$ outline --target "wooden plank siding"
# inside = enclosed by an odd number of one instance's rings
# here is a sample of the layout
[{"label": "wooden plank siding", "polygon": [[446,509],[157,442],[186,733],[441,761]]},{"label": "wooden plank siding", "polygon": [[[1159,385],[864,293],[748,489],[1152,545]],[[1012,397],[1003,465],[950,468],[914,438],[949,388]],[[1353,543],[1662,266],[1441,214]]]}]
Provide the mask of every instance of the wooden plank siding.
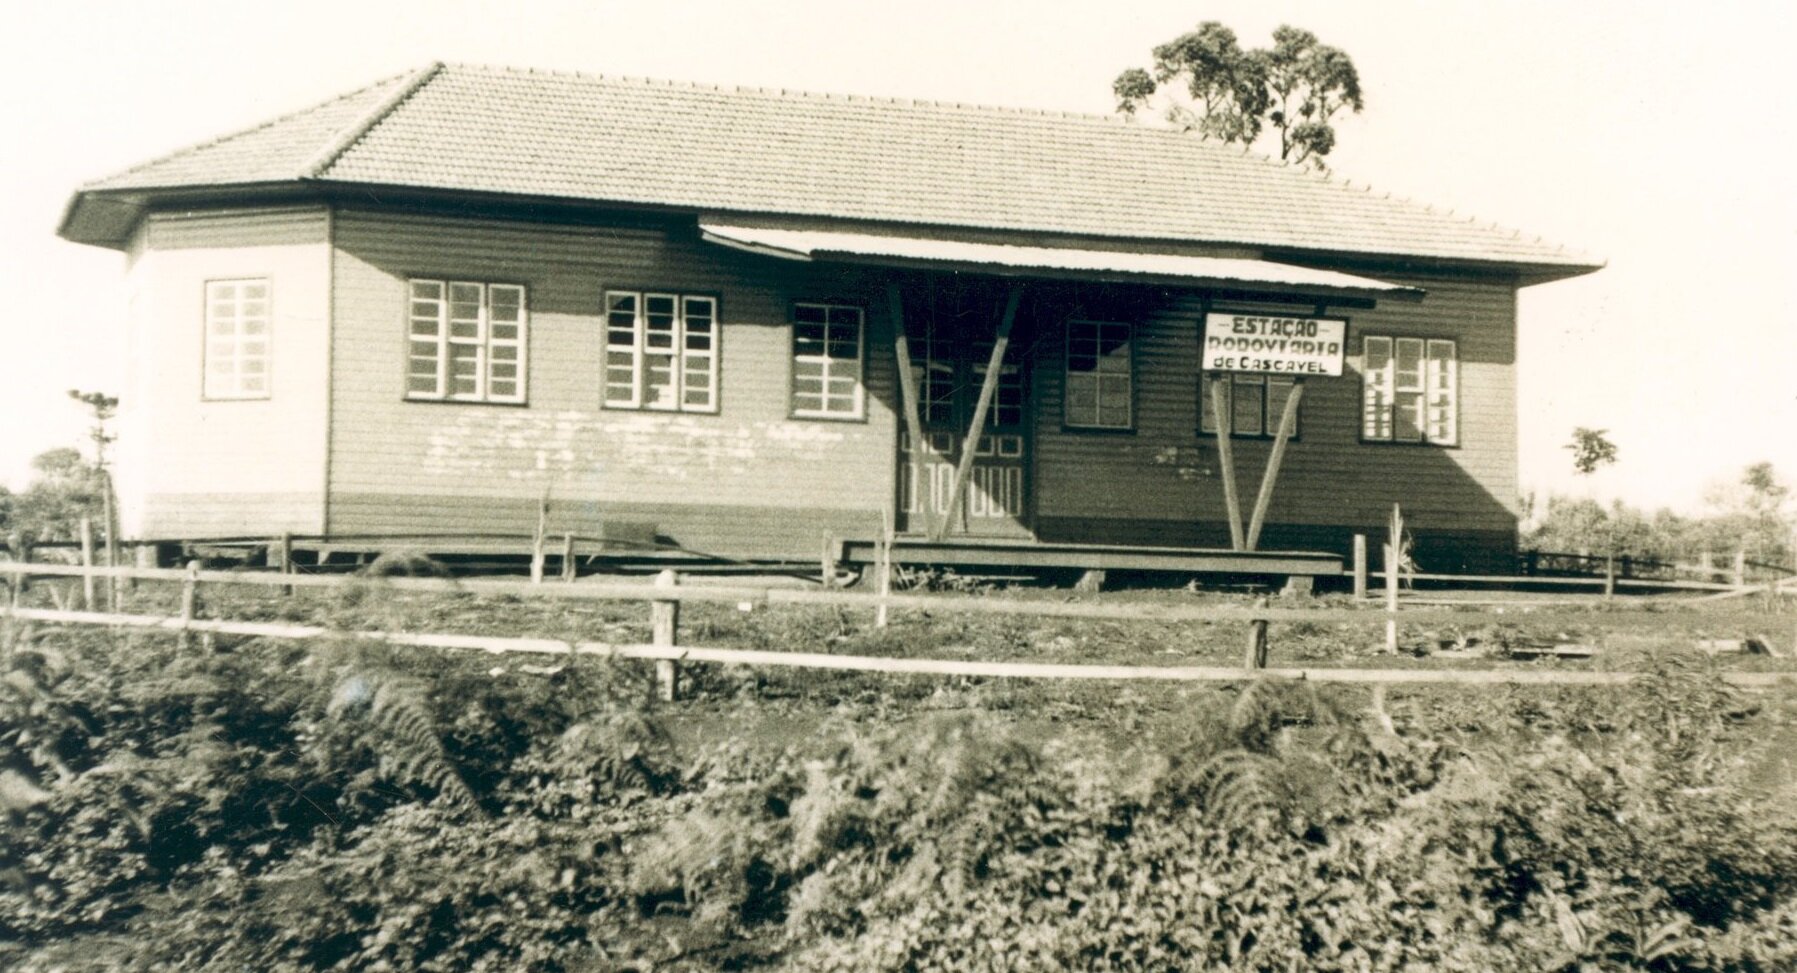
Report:
[{"label": "wooden plank siding", "polygon": [[[815,558],[823,534],[873,536],[895,494],[900,407],[884,290],[890,272],[783,261],[701,242],[693,218],[583,212],[578,219],[500,212],[405,211],[344,204],[152,214],[128,250],[133,371],[122,418],[121,485],[132,533],[159,537],[267,533],[393,534],[531,533],[543,493],[551,495],[550,532],[600,535],[608,522],[653,523],[665,543],[735,558]],[[1514,280],[1358,268],[1356,272],[1426,289],[1427,297],[1350,312],[1348,374],[1310,380],[1261,547],[1346,552],[1353,532],[1377,534],[1393,502],[1402,502],[1426,570],[1456,570],[1493,563],[1514,549],[1517,511]],[[1018,327],[1031,387],[1029,524],[1040,541],[1227,546],[1214,438],[1198,434],[1199,327],[1207,303],[1201,291],[1031,281]],[[528,296],[528,396],[521,406],[405,400],[408,278],[522,284]],[[603,295],[608,289],[703,294],[718,299],[718,411],[674,413],[602,407]],[[1458,344],[1460,446],[1361,443],[1359,359],[1364,334],[1450,338]],[[267,275],[275,292],[274,392],[267,401],[201,402],[199,357],[205,280]],[[865,309],[865,419],[852,422],[791,417],[791,307],[797,300],[852,304]],[[1126,320],[1136,324],[1134,424],[1128,431],[1069,430],[1061,422],[1066,317]],[[1254,496],[1271,442],[1236,441],[1239,492]],[[1283,314],[1314,314],[1309,302],[1267,306]],[[920,286],[927,275],[906,271],[898,278]]]},{"label": "wooden plank siding", "polygon": [[[730,557],[815,557],[824,532],[876,531],[892,490],[895,449],[890,333],[867,274],[824,271],[702,244],[693,225],[629,220],[573,225],[339,209],[335,217],[335,313],[329,528],[333,532],[531,532],[540,496],[551,494],[551,530],[593,534],[605,519],[652,521],[665,542]],[[525,285],[529,312],[527,404],[521,406],[405,401],[407,279],[415,276]],[[719,395],[716,415],[602,408],[603,293],[612,289],[709,294],[719,299]],[[804,299],[860,304],[867,311],[867,419],[861,422],[790,418],[791,304]]]},{"label": "wooden plank siding", "polygon": [[[1376,533],[1398,501],[1432,569],[1448,570],[1500,560],[1514,550],[1518,500],[1514,377],[1515,293],[1514,283],[1386,273],[1380,279],[1426,288],[1421,302],[1384,301],[1376,309],[1342,312],[1348,319],[1348,368],[1341,378],[1310,378],[1303,401],[1298,438],[1290,443],[1261,547],[1305,547],[1346,552],[1354,532]],[[1137,318],[1135,426],[1128,431],[1067,430],[1062,425],[1062,334],[1045,334],[1034,374],[1038,416],[1036,482],[1037,535],[1045,540],[1228,545],[1223,494],[1214,436],[1197,435],[1199,335],[1205,305],[1199,294],[1166,295],[1151,312]],[[1458,342],[1460,443],[1456,448],[1360,441],[1360,338],[1366,334],[1450,338]],[[1271,444],[1268,439],[1236,438],[1237,485],[1242,496],[1255,495]],[[1312,305],[1290,305],[1282,313],[1312,315]],[[1255,308],[1218,303],[1216,311]]]},{"label": "wooden plank siding", "polygon": [[[129,537],[196,538],[241,534],[247,531],[314,533],[323,528],[328,309],[328,216],[324,206],[155,212],[142,221],[127,251],[129,304],[127,377],[121,401],[118,477],[122,526]],[[205,290],[208,280],[266,278],[270,289],[269,368],[270,394],[264,399],[209,401],[203,397]]]}]

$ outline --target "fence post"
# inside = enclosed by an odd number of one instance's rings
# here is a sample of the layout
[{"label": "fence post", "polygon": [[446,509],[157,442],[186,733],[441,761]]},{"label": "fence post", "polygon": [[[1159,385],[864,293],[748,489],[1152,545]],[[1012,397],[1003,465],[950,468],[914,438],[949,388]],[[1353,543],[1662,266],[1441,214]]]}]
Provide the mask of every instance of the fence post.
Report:
[{"label": "fence post", "polygon": [[[17,549],[17,556],[20,563],[30,563],[35,553],[31,539],[21,535],[21,539]],[[22,595],[29,592],[31,587],[28,575],[20,575],[17,591]]]},{"label": "fence post", "polygon": [[[1250,669],[1264,669],[1267,665],[1269,649],[1268,640],[1268,622],[1263,619],[1255,619],[1250,621],[1249,625],[1244,667]],[[1256,600],[1254,608],[1267,608],[1267,599],[1263,597]]]},{"label": "fence post", "polygon": [[1368,594],[1368,563],[1367,538],[1365,534],[1354,534],[1353,539],[1353,597],[1357,600],[1364,600]]},{"label": "fence post", "polygon": [[1736,552],[1733,565],[1733,584],[1737,587],[1744,587],[1747,583],[1746,579],[1747,571],[1745,550],[1741,549]]},{"label": "fence post", "polygon": [[1605,602],[1610,602],[1614,599],[1617,576],[1615,555],[1612,553],[1606,556],[1603,596]]},{"label": "fence post", "polygon": [[[83,515],[79,522],[79,530],[82,567],[90,572],[95,565],[94,538],[91,519]],[[86,573],[82,577],[83,611],[96,611],[97,591],[97,578],[91,573]]]},{"label": "fence post", "polygon": [[[278,554],[280,561],[280,569],[283,574],[288,575],[294,574],[292,533],[283,531],[278,541]],[[282,594],[287,597],[292,597],[295,593],[295,585],[284,585],[282,589]]]},{"label": "fence post", "polygon": [[878,588],[878,593],[882,600],[876,608],[875,628],[885,628],[889,624],[889,609],[884,600],[892,594],[892,567],[891,550],[894,531],[894,516],[889,506],[883,512],[883,517],[881,537],[876,552],[876,565]]},{"label": "fence post", "polygon": [[1398,624],[1397,620],[1401,541],[1402,537],[1402,519],[1400,506],[1394,504],[1390,527],[1390,540],[1385,546],[1385,588],[1387,616],[1385,638],[1386,652],[1394,654],[1398,651]]},{"label": "fence post", "polygon": [[[653,600],[651,606],[652,644],[659,647],[674,647],[678,641],[678,626],[679,602],[672,600]],[[678,698],[678,669],[675,660],[656,660],[656,680],[658,693],[661,700],[671,702]],[[670,588],[678,585],[678,575],[671,569],[664,569],[656,577],[654,584],[656,588]]]},{"label": "fence post", "polygon": [[546,509],[546,504],[540,511],[536,529],[533,539],[532,552],[530,564],[530,581],[534,584],[541,584],[544,578],[546,551],[546,519],[543,513]]},{"label": "fence post", "polygon": [[[31,553],[29,542],[20,531],[10,534],[8,544],[17,563],[23,565],[29,562]],[[28,575],[21,573],[9,576],[9,596],[10,608],[17,610],[20,606],[22,596],[28,585]]]},{"label": "fence post", "polygon": [[577,578],[577,568],[575,560],[574,546],[575,542],[572,534],[564,534],[561,562],[562,581],[573,583]]},{"label": "fence post", "polygon": [[835,585],[837,568],[834,546],[834,537],[828,532],[824,532],[820,560],[820,582],[822,587],[826,589],[833,589]]},{"label": "fence post", "polygon": [[199,560],[190,560],[187,565],[187,575],[183,582],[181,596],[181,625],[178,636],[178,647],[183,650],[189,649],[191,642],[191,624],[195,618],[198,606],[198,591],[200,564]]}]

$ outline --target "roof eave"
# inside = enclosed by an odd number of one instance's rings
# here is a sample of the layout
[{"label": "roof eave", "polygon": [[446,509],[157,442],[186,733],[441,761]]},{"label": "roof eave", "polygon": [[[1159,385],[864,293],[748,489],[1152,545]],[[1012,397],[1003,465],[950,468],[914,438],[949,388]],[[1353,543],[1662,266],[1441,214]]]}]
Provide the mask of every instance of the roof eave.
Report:
[{"label": "roof eave", "polygon": [[120,250],[126,249],[137,225],[150,210],[184,204],[234,204],[276,202],[321,198],[320,183],[306,178],[249,183],[166,187],[138,187],[111,189],[77,190],[65,206],[57,230],[57,235],[72,242]]}]

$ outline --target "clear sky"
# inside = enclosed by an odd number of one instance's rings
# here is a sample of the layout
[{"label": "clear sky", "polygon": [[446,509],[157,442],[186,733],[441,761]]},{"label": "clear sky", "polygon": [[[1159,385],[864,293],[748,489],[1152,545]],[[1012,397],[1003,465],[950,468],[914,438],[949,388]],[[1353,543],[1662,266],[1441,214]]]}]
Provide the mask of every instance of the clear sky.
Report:
[{"label": "clear sky", "polygon": [[[1110,111],[1109,81],[1124,67],[1146,63],[1149,49],[1206,19],[1221,20],[1258,47],[1281,22],[1307,28],[1354,57],[1366,90],[1367,112],[1339,126],[1338,174],[1606,257],[1611,266],[1595,275],[1523,291],[1519,370],[1524,486],[1621,497],[1640,504],[1694,508],[1708,484],[1764,459],[1797,480],[1797,332],[1787,306],[1797,261],[1797,179],[1789,171],[1797,118],[1784,102],[1796,16],[1788,4],[1761,2],[1680,7],[1632,2],[1550,2],[1041,0],[860,2],[701,2],[377,0],[243,3],[66,0],[13,6],[0,41],[0,129],[6,144],[0,192],[0,275],[10,312],[0,322],[0,482],[23,486],[33,454],[78,440],[83,420],[64,390],[121,387],[122,257],[55,238],[60,211],[76,184],[437,59],[1092,112]],[[1575,483],[1563,445],[1575,425],[1609,429],[1622,461],[1590,482]]]}]

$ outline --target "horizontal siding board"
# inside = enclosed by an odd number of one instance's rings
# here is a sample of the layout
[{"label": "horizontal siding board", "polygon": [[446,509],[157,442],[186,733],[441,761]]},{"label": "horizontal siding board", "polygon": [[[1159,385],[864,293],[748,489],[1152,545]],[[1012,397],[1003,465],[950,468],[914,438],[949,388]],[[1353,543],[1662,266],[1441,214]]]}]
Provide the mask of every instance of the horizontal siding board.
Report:
[{"label": "horizontal siding board", "polygon": [[[1392,279],[1428,289],[1424,301],[1387,301],[1374,309],[1349,312],[1349,368],[1341,378],[1311,378],[1303,402],[1299,438],[1289,446],[1269,514],[1272,525],[1380,524],[1394,502],[1402,503],[1415,529],[1514,531],[1517,506],[1514,369],[1515,303],[1513,283],[1432,278]],[[1199,329],[1205,307],[1196,297],[1170,298],[1139,320],[1136,425],[1128,434],[1062,430],[1060,336],[1045,342],[1037,361],[1035,390],[1039,403],[1037,508],[1043,518],[1085,518],[1108,522],[1145,519],[1223,521],[1224,500],[1214,437],[1197,436]],[[1359,337],[1367,333],[1456,339],[1460,360],[1460,446],[1456,448],[1360,442]],[[1235,439],[1238,489],[1245,505],[1253,503],[1271,444],[1266,440]],[[1285,313],[1308,315],[1315,309],[1291,307]]]},{"label": "horizontal siding board", "polygon": [[197,248],[225,248],[326,243],[328,232],[324,206],[307,206],[190,210],[168,210],[155,212],[147,219],[144,237],[148,248],[158,250]]},{"label": "horizontal siding board", "polygon": [[[118,478],[122,517],[129,533],[171,536],[190,530],[195,536],[242,533],[249,524],[259,531],[322,530],[327,397],[323,394],[328,368],[328,216],[322,206],[153,213],[140,226],[131,248],[126,394],[121,396]],[[208,401],[203,396],[207,281],[261,278],[269,283],[267,358],[269,393],[265,399]]]},{"label": "horizontal siding board", "polygon": [[[759,510],[858,509],[878,514],[890,496],[894,453],[890,340],[867,278],[743,255],[700,242],[691,228],[544,225],[344,210],[337,214],[335,266],[335,358],[331,462],[332,530],[416,514],[398,508],[378,517],[338,501],[353,496],[476,498],[533,502],[546,491],[559,500],[605,508],[648,500]],[[530,319],[528,404],[522,407],[404,401],[406,280],[414,276],[525,284]],[[719,412],[714,415],[601,408],[602,296],[610,288],[711,294],[719,300]],[[867,308],[867,422],[796,420],[789,417],[790,306],[794,300],[841,299]]]},{"label": "horizontal siding board", "polygon": [[[880,513],[862,508],[817,507],[798,510],[788,507],[651,502],[624,500],[594,502],[551,498],[547,535],[605,536],[608,524],[649,525],[663,546],[727,558],[813,560],[821,553],[824,535],[875,537],[881,526]],[[489,534],[534,535],[538,517],[538,499],[521,497],[491,499],[457,495],[340,494],[333,497],[333,533],[342,536],[380,533],[418,535]]]},{"label": "horizontal siding board", "polygon": [[273,537],[284,532],[305,535],[317,533],[321,528],[317,513],[322,504],[322,492],[307,492],[150,494],[142,498],[142,522],[134,536],[145,539],[197,539],[259,535]]},{"label": "horizontal siding board", "polygon": [[[1223,520],[1183,520],[1043,518],[1039,532],[1043,541],[1067,543],[1117,543],[1226,549],[1230,546],[1230,533]],[[1447,527],[1416,536],[1412,556],[1420,570],[1429,572],[1512,573],[1516,570],[1517,537],[1513,530]],[[1306,525],[1302,524],[1269,524],[1262,535],[1261,551],[1301,550],[1335,553],[1350,565],[1355,532],[1368,536],[1375,552],[1381,542],[1381,524]]]}]

